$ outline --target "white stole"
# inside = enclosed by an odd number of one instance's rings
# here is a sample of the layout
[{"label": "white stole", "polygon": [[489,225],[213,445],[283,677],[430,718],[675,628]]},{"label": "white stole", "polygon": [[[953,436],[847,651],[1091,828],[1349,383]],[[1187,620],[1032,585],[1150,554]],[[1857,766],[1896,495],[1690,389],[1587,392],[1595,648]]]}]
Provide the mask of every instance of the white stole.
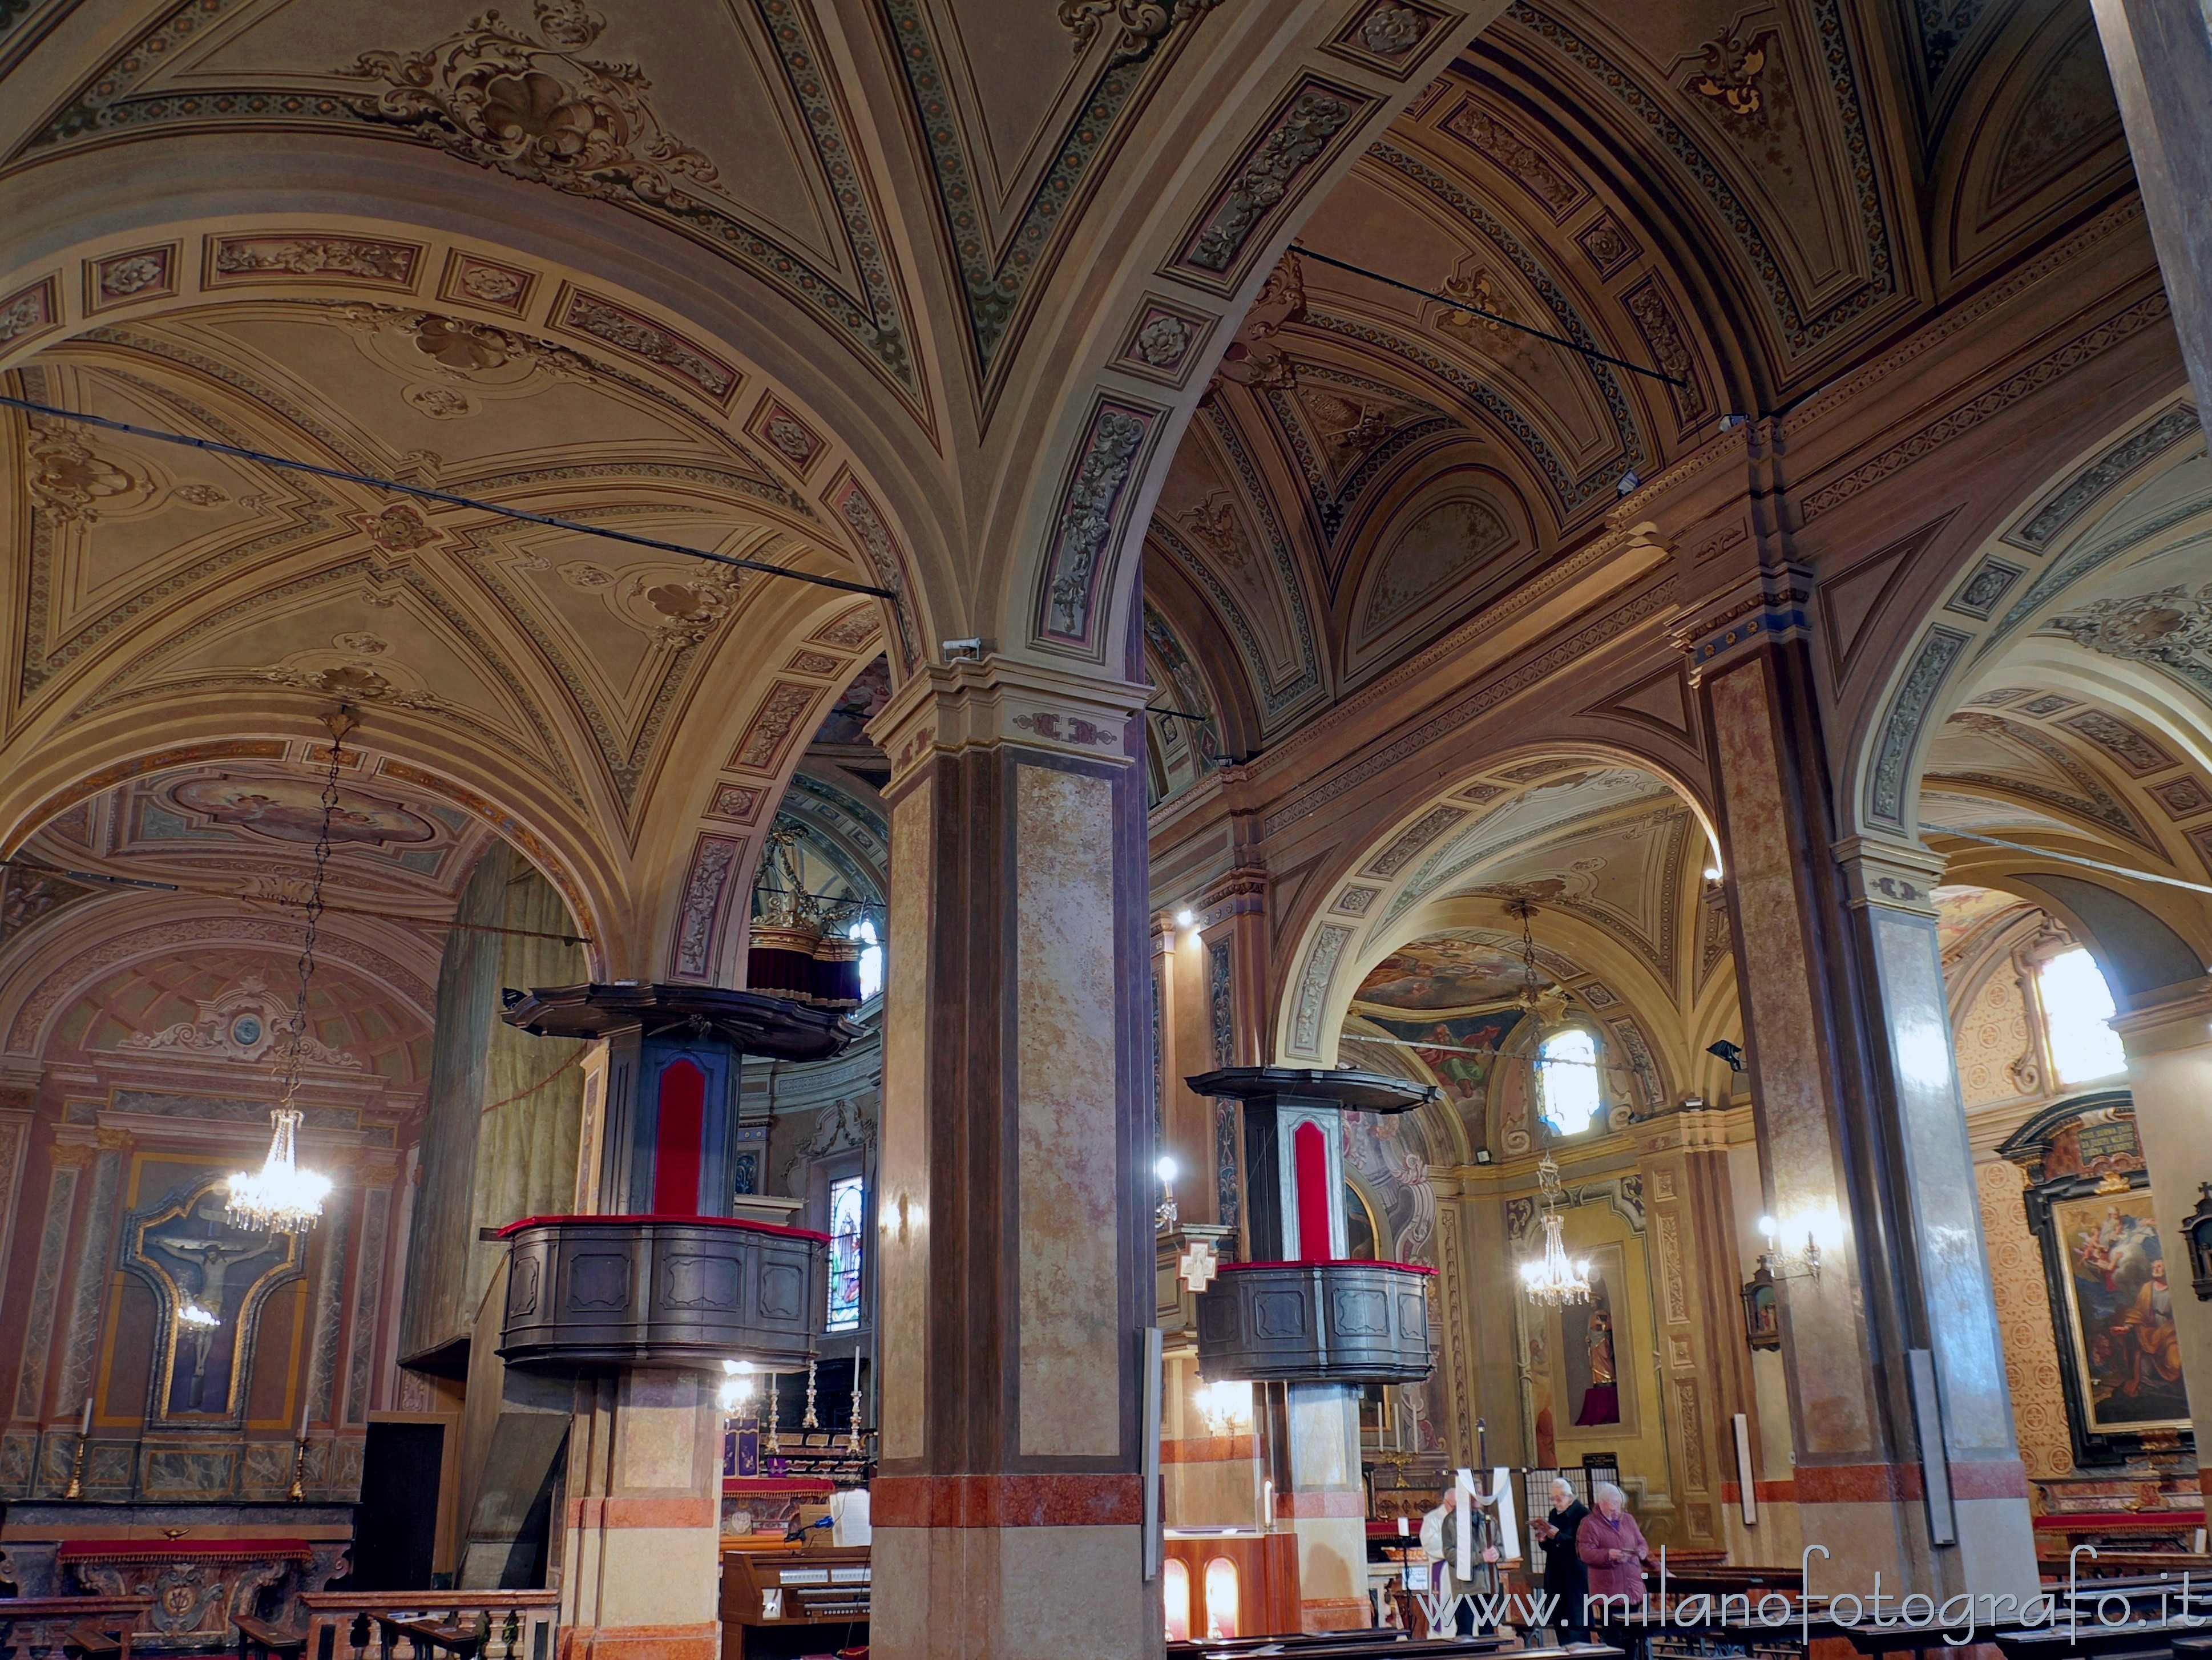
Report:
[{"label": "white stole", "polygon": [[1454,1572],[1455,1578],[1462,1583],[1468,1582],[1473,1577],[1471,1495],[1465,1484],[1455,1481],[1454,1487],[1455,1517],[1456,1534]]}]

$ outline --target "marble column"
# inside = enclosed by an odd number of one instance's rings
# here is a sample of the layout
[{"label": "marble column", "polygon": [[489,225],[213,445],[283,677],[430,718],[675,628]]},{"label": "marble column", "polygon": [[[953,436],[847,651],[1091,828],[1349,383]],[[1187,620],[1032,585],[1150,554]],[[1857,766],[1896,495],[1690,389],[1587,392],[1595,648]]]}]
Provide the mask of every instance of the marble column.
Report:
[{"label": "marble column", "polygon": [[1142,739],[1142,685],[990,658],[924,669],[903,686],[870,730],[893,763],[890,909],[878,1196],[879,1474],[873,1486],[872,1647],[887,1660],[1126,1657],[1158,1651],[1163,1627],[1142,1552],[1142,1337],[1154,1318],[1153,1199]]},{"label": "marble column", "polygon": [[722,1419],[714,1376],[693,1371],[636,1368],[575,1384],[575,1413],[569,1423],[560,1571],[562,1660],[717,1660],[720,1654],[719,1539]]},{"label": "marble column", "polygon": [[2212,409],[2212,14],[2200,0],[2092,0],[2094,9],[2173,318],[2199,410]]},{"label": "marble column", "polygon": [[[2036,1584],[2024,1477],[2016,1453],[1944,1006],[1923,853],[1857,842],[1833,847],[1835,818],[1806,631],[1808,593],[1802,572],[1763,570],[1746,593],[1729,596],[1710,630],[1686,629],[1711,735],[1766,1211],[1778,1219],[1785,1261],[1782,1319],[1795,1468],[1792,1494],[1803,1540],[1833,1554],[1814,1574],[1814,1591],[1867,1590],[1878,1570],[1887,1590],[2027,1594]],[[1802,1271],[1808,1240],[1818,1250],[1818,1277]]]},{"label": "marble column", "polygon": [[[2163,1242],[2185,1380],[2191,1396],[2192,1423],[2212,1411],[2212,1304],[2200,1302],[2190,1290],[2190,1256],[2181,1225],[2196,1209],[2202,1183],[2212,1178],[2212,976],[2120,998],[2121,1012],[2112,1023],[2125,1047],[2138,1135],[2149,1179],[2154,1215]],[[2200,1485],[2212,1493],[2212,1475],[2200,1468]]]}]

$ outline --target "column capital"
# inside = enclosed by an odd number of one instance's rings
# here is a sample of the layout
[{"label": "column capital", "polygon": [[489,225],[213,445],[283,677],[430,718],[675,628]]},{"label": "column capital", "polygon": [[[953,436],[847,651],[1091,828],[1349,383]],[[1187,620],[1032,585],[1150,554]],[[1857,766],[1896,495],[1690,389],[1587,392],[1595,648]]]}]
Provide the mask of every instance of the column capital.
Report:
[{"label": "column capital", "polygon": [[867,730],[892,761],[891,794],[928,756],[1010,744],[1126,765],[1138,758],[1126,747],[1130,722],[1146,705],[1150,690],[1141,684],[994,655],[923,666],[907,680]]},{"label": "column capital", "polygon": [[1809,635],[1808,612],[1814,582],[1810,569],[1795,562],[1762,564],[1708,600],[1686,608],[1669,629],[1670,638],[1689,660],[1688,671],[1692,685],[1755,648]]},{"label": "column capital", "polygon": [[2115,999],[2121,1011],[2111,1023],[2130,1060],[2212,1045],[2212,975],[2142,993],[2123,994]]},{"label": "column capital", "polygon": [[1936,913],[1932,894],[1942,878],[1947,860],[1919,841],[1885,836],[1857,836],[1832,843],[1832,851],[1843,873],[1847,903],[1855,909],[1875,907],[1899,910],[1932,918]]}]

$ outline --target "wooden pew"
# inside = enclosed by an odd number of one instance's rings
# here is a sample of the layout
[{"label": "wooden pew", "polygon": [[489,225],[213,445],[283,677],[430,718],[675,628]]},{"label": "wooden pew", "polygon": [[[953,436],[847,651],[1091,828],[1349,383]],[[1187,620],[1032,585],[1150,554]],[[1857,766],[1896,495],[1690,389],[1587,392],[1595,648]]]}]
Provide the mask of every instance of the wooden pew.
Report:
[{"label": "wooden pew", "polygon": [[234,1614],[232,1622],[238,1633],[238,1660],[301,1660],[307,1641],[307,1633],[288,1633],[257,1619]]}]

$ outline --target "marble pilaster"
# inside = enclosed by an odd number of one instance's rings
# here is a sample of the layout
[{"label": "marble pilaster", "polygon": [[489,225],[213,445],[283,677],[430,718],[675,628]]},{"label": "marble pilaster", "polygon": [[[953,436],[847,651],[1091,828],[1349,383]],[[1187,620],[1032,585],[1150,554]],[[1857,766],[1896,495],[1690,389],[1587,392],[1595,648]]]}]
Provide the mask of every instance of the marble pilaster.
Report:
[{"label": "marble pilaster", "polygon": [[78,1146],[57,1146],[52,1151],[46,1206],[33,1277],[13,1413],[17,1420],[37,1420],[45,1402],[49,1356],[78,1186],[91,1151]]},{"label": "marble pilaster", "polygon": [[2212,15],[2202,4],[2171,0],[2094,0],[2093,8],[2163,277],[2198,409],[2212,409]]},{"label": "marble pilaster", "polygon": [[1141,1551],[1141,1329],[1154,1320],[1150,1018],[1145,925],[1143,787],[1135,766],[1143,687],[989,659],[921,671],[872,728],[894,763],[885,1064],[879,1170],[880,1472],[873,1487],[874,1646],[888,1657],[1122,1657],[1157,1651],[1161,1632]]},{"label": "marble pilaster", "polygon": [[[1692,643],[1722,788],[1720,820],[1766,1211],[1777,1219],[1787,1268],[1781,1298],[1796,1512],[1805,1544],[1826,1547],[1829,1587],[1884,1582],[1941,1596],[1962,1591],[2025,1594],[2036,1584],[2024,1477],[2015,1450],[1948,1034],[1925,873],[1905,849],[1858,842],[1836,846],[1802,581],[1780,569],[1764,574],[1769,591]],[[1808,1240],[1819,1253],[1818,1277],[1802,1272]]]}]

